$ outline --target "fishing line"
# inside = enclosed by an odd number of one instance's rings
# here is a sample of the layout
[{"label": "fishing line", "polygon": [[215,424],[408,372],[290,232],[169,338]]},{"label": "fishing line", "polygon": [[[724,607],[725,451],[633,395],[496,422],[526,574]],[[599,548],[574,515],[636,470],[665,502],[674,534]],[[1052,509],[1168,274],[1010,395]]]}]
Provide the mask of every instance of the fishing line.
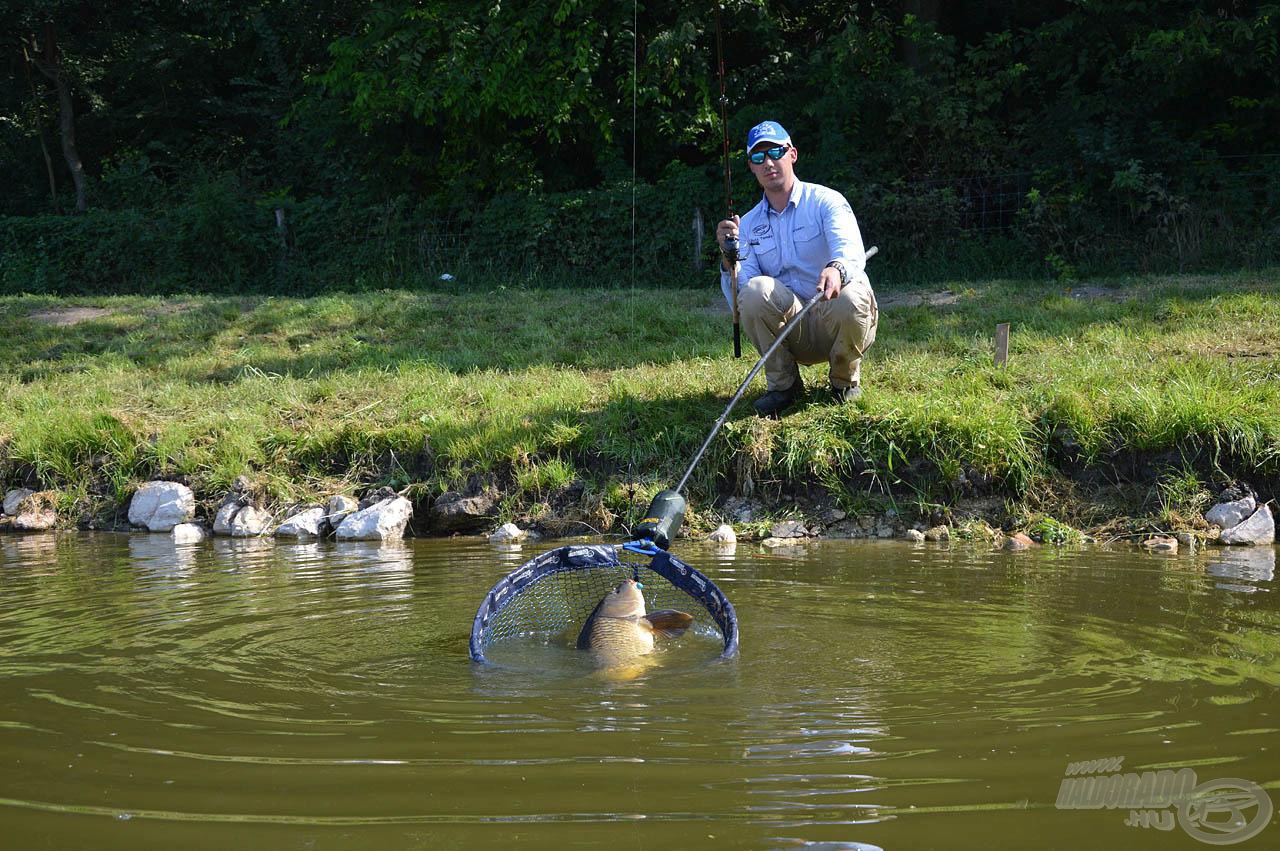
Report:
[{"label": "fishing line", "polygon": [[[720,90],[719,102],[723,144],[722,151],[724,170],[727,218],[732,220],[735,215],[733,202],[730,152],[727,119],[727,106],[728,102],[725,83],[725,66],[722,43],[721,6],[717,1],[715,21],[717,61]],[[740,314],[738,300],[737,280],[741,255],[739,249],[738,237],[734,235],[726,238],[722,252],[729,265],[733,339],[733,351],[735,359],[741,356]]]},{"label": "fishing line", "polygon": [[633,111],[632,134],[632,163],[633,167],[632,184],[631,215],[631,287],[635,290],[636,284],[636,191],[637,169],[637,96],[638,60],[638,0],[633,0]]}]

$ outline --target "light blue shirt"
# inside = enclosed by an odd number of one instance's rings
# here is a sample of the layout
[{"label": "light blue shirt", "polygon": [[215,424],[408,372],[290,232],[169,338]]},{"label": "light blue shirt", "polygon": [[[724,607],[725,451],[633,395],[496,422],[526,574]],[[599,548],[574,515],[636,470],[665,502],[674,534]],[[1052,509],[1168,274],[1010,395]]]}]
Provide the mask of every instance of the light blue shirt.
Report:
[{"label": "light blue shirt", "polygon": [[[830,261],[839,260],[846,267],[851,283],[860,280],[869,285],[865,272],[866,256],[861,234],[850,205],[841,193],[820,185],[796,180],[787,204],[781,213],[771,209],[766,196],[741,218],[739,229],[740,253],[745,256],[740,266],[739,283],[740,290],[752,277],[763,275],[774,277],[783,283],[804,302],[814,296],[821,271]],[[721,269],[721,286],[726,299],[731,304],[729,285],[730,273]]]}]

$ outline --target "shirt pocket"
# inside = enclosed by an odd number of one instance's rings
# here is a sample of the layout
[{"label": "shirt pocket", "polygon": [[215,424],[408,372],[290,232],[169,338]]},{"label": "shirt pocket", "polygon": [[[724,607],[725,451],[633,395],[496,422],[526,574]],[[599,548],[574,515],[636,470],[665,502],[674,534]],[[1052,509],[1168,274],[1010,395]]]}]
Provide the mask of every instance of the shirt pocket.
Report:
[{"label": "shirt pocket", "polygon": [[762,272],[771,275],[777,275],[778,255],[778,244],[776,238],[767,238],[753,242],[749,247]]},{"label": "shirt pocket", "polygon": [[793,231],[792,236],[797,247],[806,245],[823,234],[818,224],[810,223],[796,226]]}]

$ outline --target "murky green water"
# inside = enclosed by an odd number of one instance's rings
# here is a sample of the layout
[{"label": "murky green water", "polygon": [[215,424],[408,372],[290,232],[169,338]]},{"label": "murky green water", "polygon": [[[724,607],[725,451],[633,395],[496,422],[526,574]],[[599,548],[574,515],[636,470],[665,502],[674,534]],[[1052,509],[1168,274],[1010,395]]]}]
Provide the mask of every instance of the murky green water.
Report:
[{"label": "murky green water", "polygon": [[[1132,772],[1192,767],[1201,781],[1236,777],[1259,784],[1280,804],[1280,617],[1272,549],[1161,557],[1109,552],[1003,554],[957,547],[831,542],[773,554],[742,545],[733,557],[688,545],[675,552],[714,578],[738,607],[742,656],[732,663],[656,667],[632,682],[611,683],[570,671],[513,672],[472,667],[465,646],[475,608],[492,582],[543,547],[505,552],[481,543],[413,542],[397,548],[216,542],[177,549],[162,536],[0,537],[0,845],[16,848],[362,848],[610,845],[618,848],[788,847],[810,843],[832,848],[1201,847],[1185,830],[1126,827],[1127,809],[1064,810],[1054,807],[1068,762],[1116,757]],[[1280,827],[1273,823],[1241,847],[1275,847]]]}]

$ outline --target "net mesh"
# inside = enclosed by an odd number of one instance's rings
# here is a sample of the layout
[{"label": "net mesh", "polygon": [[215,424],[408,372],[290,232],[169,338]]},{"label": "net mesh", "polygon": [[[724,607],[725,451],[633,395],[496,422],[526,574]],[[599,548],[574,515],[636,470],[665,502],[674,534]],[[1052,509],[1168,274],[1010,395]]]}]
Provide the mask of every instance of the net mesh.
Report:
[{"label": "net mesh", "polygon": [[562,547],[535,558],[499,581],[486,597],[476,615],[471,636],[471,656],[477,661],[486,662],[485,652],[496,643],[518,638],[544,638],[558,634],[575,635],[605,594],[629,577],[641,581],[647,610],[676,609],[694,616],[693,632],[715,636],[723,642],[725,657],[737,653],[737,625],[732,606],[709,578],[660,549],[649,561],[615,546]]}]

